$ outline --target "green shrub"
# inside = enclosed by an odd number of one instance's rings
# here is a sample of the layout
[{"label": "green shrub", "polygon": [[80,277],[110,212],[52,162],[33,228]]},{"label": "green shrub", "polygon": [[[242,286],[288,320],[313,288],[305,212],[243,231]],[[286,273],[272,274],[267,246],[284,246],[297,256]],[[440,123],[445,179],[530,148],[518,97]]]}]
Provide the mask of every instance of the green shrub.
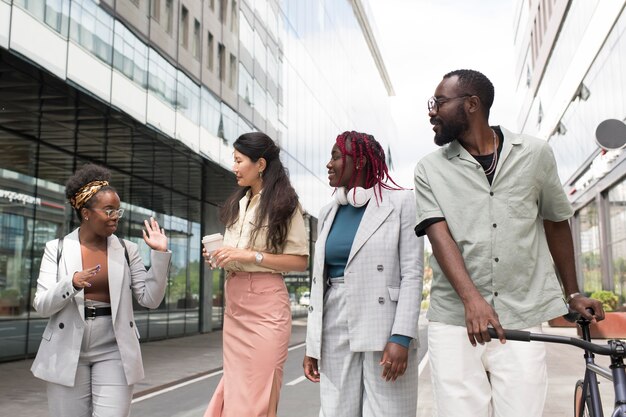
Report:
[{"label": "green shrub", "polygon": [[591,298],[598,300],[602,303],[603,308],[605,312],[610,312],[616,310],[618,304],[619,298],[614,292],[605,290],[599,290],[601,291],[596,291],[591,294],[590,297]]}]

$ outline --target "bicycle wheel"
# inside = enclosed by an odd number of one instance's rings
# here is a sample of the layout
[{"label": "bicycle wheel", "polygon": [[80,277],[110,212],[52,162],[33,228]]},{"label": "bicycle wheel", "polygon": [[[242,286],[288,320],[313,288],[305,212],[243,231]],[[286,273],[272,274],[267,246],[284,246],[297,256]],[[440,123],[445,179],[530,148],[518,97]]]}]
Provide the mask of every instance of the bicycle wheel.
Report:
[{"label": "bicycle wheel", "polygon": [[594,417],[591,407],[590,400],[588,392],[583,392],[583,380],[578,380],[575,387],[574,400],[574,408],[575,412],[574,417]]}]

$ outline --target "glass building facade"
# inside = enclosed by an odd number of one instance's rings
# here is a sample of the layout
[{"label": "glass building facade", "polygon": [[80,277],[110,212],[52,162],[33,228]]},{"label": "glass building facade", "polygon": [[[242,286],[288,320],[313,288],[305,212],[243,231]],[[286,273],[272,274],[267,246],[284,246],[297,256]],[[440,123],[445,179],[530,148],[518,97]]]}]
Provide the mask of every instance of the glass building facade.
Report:
[{"label": "glass building facade", "polygon": [[[566,2],[545,1],[519,2],[517,43],[520,57],[518,90],[521,110],[519,116],[521,130],[548,140],[553,149],[563,184],[575,209],[575,215],[572,220],[579,284],[587,295],[599,290],[615,291],[622,305],[626,305],[626,226],[625,219],[626,156],[622,149],[612,150],[603,149],[597,144],[595,134],[598,124],[607,119],[626,120],[626,2],[620,1],[605,2],[601,1],[574,0]],[[525,26],[530,29],[530,36],[521,29]],[[532,24],[523,23],[524,19],[530,20]]]},{"label": "glass building facade", "polygon": [[[0,237],[0,362],[35,354],[46,320],[31,309],[44,243],[70,232],[79,224],[64,196],[64,184],[75,169],[88,161],[108,166],[126,212],[117,234],[138,243],[145,263],[149,262],[148,249],[141,237],[142,220],[153,215],[167,231],[173,256],[166,296],[159,308],[150,311],[136,305],[136,320],[143,341],[194,334],[222,327],[224,273],[207,269],[201,259],[201,235],[224,231],[218,219],[219,206],[237,185],[231,168],[233,141],[244,132],[263,130],[281,144],[283,159],[306,213],[306,223],[313,248],[318,209],[329,200],[325,165],[336,135],[345,130],[369,131],[383,143],[396,132],[388,107],[388,91],[364,26],[354,11],[362,8],[362,1],[192,0],[0,0]],[[309,272],[285,276],[296,313],[305,311],[296,297],[309,286]]]}]

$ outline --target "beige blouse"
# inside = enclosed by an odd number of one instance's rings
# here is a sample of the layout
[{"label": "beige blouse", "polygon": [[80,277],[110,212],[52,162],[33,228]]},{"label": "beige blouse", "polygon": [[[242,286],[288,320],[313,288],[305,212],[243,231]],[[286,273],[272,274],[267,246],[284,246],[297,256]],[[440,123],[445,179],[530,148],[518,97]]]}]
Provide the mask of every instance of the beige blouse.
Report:
[{"label": "beige blouse", "polygon": [[[271,253],[266,246],[267,230],[267,225],[259,230],[256,237],[255,242],[250,242],[251,233],[254,228],[254,221],[260,201],[260,193],[250,199],[251,192],[249,191],[239,202],[239,216],[237,221],[233,225],[226,229],[224,237],[224,246],[247,249],[268,253]],[[298,207],[292,216],[284,247],[281,254],[298,255],[309,256],[309,245],[303,217],[301,209]],[[247,263],[235,262],[231,262],[224,268],[228,271],[259,272],[272,272],[276,273],[289,272],[276,270],[258,265],[253,262]]]}]

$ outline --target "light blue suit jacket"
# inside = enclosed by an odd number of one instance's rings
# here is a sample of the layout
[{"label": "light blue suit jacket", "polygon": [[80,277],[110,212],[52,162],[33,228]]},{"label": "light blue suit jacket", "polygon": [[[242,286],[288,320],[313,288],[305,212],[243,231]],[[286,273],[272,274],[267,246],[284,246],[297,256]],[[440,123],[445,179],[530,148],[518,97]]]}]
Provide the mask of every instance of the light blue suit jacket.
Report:
[{"label": "light blue suit jacket", "polygon": [[[423,239],[415,236],[416,207],[414,193],[408,190],[394,191],[382,190],[382,201],[377,203],[374,196],[369,202],[354,239],[344,274],[347,293],[348,324],[351,350],[355,352],[370,351],[382,351],[392,334],[398,334],[417,339],[418,322],[421,299],[423,271]],[[338,203],[333,202],[321,209],[318,221],[318,238],[316,243],[308,321],[307,326],[306,355],[319,359],[321,354],[324,293],[326,288],[325,251],[326,241],[338,208]]]}]

